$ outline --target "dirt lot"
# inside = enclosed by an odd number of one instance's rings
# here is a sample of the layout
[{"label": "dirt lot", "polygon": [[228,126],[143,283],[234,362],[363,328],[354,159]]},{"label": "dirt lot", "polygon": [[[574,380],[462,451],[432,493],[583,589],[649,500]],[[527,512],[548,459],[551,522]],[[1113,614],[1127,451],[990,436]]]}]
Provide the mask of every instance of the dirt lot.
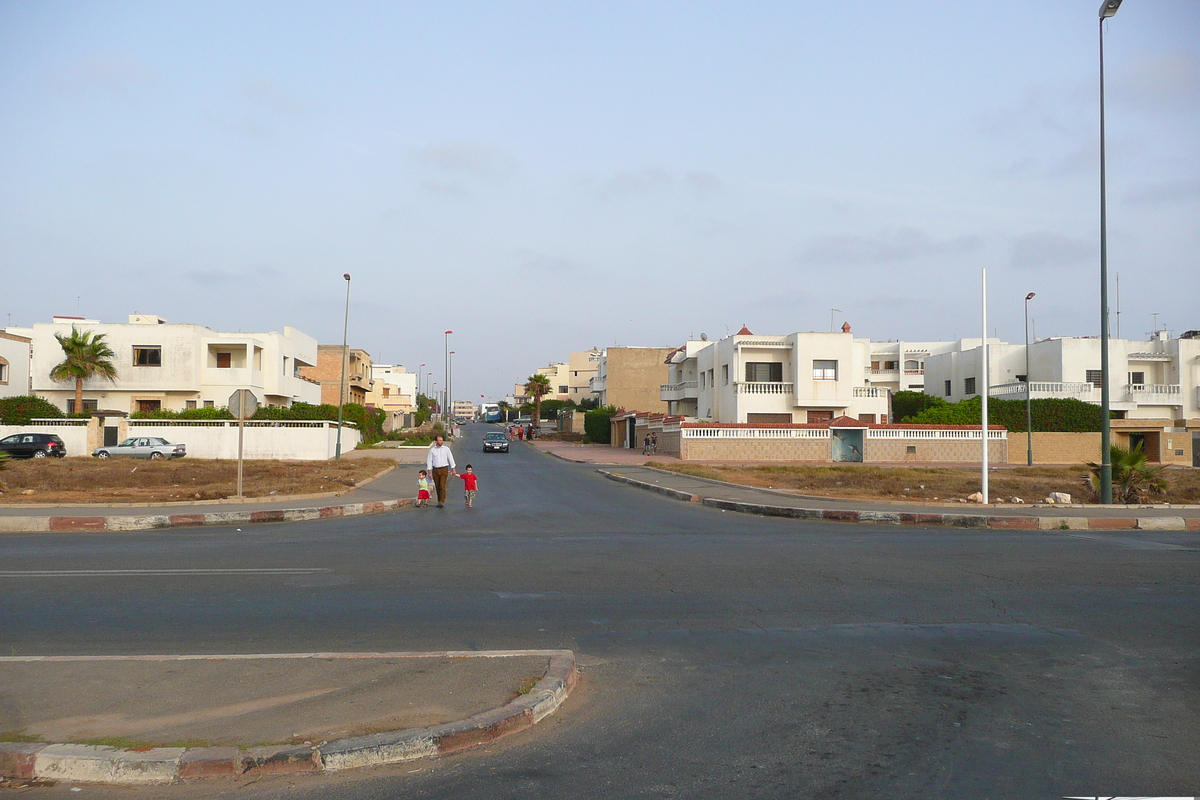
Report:
[{"label": "dirt lot", "polygon": [[[884,467],[864,465],[707,466],[650,462],[651,466],[671,471],[752,486],[796,491],[804,494],[877,499],[952,502],[980,490],[980,469],[946,468]],[[1083,486],[1084,466],[1073,467],[1005,467],[991,472],[989,482],[992,502],[1006,502],[1015,496],[1029,502],[1040,502],[1051,491],[1068,492],[1075,502],[1088,502],[1088,495]],[[1200,470],[1173,467],[1166,472],[1170,485],[1167,496],[1157,501],[1178,504],[1200,504]]]},{"label": "dirt lot", "polygon": [[[0,503],[50,503],[69,504],[127,502],[132,503],[222,499],[236,495],[237,462],[186,458],[167,461],[77,458],[10,460],[0,474],[0,481],[8,486],[0,495]],[[251,497],[277,496],[344,491],[377,474],[390,464],[375,459],[344,459],[337,461],[245,461],[244,466],[244,496]]]}]

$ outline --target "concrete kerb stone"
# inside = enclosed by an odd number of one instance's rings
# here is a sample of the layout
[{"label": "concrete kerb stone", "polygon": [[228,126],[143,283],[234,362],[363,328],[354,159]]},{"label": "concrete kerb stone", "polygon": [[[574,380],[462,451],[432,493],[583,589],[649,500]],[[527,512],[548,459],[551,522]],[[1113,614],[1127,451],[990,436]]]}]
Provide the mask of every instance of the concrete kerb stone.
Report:
[{"label": "concrete kerb stone", "polygon": [[[918,513],[899,511],[863,511],[848,509],[814,509],[743,502],[700,496],[649,483],[601,469],[598,473],[611,480],[722,510],[766,516],[802,519],[814,519],[892,525],[920,525],[980,529],[1011,530],[1062,530],[1119,529],[1169,530],[1200,529],[1200,519],[1172,517],[1115,518],[1010,516],[952,513]],[[718,485],[725,482],[708,480]]]},{"label": "concrete kerb stone", "polygon": [[499,658],[510,656],[544,655],[550,657],[546,673],[532,689],[506,705],[457,722],[425,728],[410,729],[342,739],[317,746],[278,746],[251,748],[245,751],[230,747],[159,747],[133,751],[95,745],[24,743],[0,743],[0,776],[25,780],[37,779],[122,784],[161,784],[187,778],[226,777],[248,774],[303,774],[389,764],[440,755],[483,744],[534,725],[557,710],[579,680],[574,652],[567,650],[517,650],[511,651],[430,653],[406,655]]},{"label": "concrete kerb stone", "polygon": [[0,516],[0,532],[78,532],[97,531],[120,532],[217,525],[242,525],[255,523],[304,521],[335,517],[382,513],[412,506],[412,499],[400,499],[334,506],[254,511],[237,511],[190,514],[130,515],[99,517],[81,517],[63,516],[35,517],[31,516],[11,517]]}]

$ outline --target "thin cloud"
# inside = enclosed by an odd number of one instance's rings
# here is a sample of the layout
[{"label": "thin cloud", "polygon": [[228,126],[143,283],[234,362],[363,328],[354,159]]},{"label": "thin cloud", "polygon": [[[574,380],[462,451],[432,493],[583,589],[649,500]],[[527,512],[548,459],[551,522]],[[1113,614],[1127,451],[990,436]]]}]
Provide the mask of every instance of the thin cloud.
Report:
[{"label": "thin cloud", "polygon": [[1072,238],[1048,231],[1039,231],[1018,237],[1013,243],[1010,258],[1010,266],[1019,269],[1034,269],[1050,267],[1067,267],[1095,258],[1096,250],[1094,243]]},{"label": "thin cloud", "polygon": [[670,174],[656,168],[649,167],[638,171],[627,171],[619,172],[599,187],[598,194],[602,199],[610,199],[647,193],[673,184],[674,180]]},{"label": "thin cloud", "polygon": [[459,141],[427,146],[418,151],[417,156],[420,161],[445,172],[481,178],[504,178],[516,172],[521,165],[515,156],[493,145]]},{"label": "thin cloud", "polygon": [[45,83],[54,89],[66,93],[80,93],[97,90],[101,90],[119,94],[126,94],[133,90],[153,85],[157,80],[155,75],[130,55],[126,54],[95,53],[62,70],[53,72],[46,76]]},{"label": "thin cloud", "polygon": [[684,179],[684,183],[699,195],[708,195],[718,193],[725,189],[725,184],[719,177],[708,171],[694,171],[687,174]]},{"label": "thin cloud", "polygon": [[1118,70],[1109,81],[1113,100],[1151,111],[1173,111],[1193,109],[1200,98],[1200,58],[1195,53],[1177,52],[1141,53],[1131,58],[1124,70]]},{"label": "thin cloud", "polygon": [[893,232],[885,232],[875,236],[864,236],[849,233],[820,237],[809,242],[800,255],[800,262],[817,265],[846,266],[865,264],[881,264],[921,257],[953,253],[964,253],[976,250],[981,246],[980,237],[974,235],[957,237],[941,241],[935,241],[926,233],[913,229],[901,229]]},{"label": "thin cloud", "polygon": [[1131,187],[1124,197],[1125,204],[1132,206],[1157,206],[1200,199],[1200,178],[1155,184],[1144,184]]}]

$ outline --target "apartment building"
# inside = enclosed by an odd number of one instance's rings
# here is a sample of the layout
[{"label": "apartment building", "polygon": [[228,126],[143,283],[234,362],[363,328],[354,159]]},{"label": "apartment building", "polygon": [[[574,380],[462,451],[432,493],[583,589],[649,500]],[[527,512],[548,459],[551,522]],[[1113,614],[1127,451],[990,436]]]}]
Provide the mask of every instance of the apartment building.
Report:
[{"label": "apartment building", "polygon": [[877,342],[854,337],[848,323],[840,333],[798,332],[786,335],[756,336],[746,327],[720,341],[689,341],[668,355],[669,381],[661,387],[661,398],[668,403],[668,414],[723,423],[789,424],[794,423],[821,423],[843,415],[869,423],[887,423],[889,394],[902,389],[919,391],[924,386],[924,359],[955,346],[948,342]]},{"label": "apartment building", "polygon": [[72,327],[104,336],[113,353],[117,376],[115,381],[97,377],[84,381],[83,410],[93,409],[135,412],[164,408],[177,411],[200,407],[224,406],[235,389],[250,389],[264,406],[289,406],[295,402],[320,402],[320,388],[300,374],[318,361],[316,339],[287,326],[282,333],[239,333],[220,332],[195,324],[171,324],[156,315],[132,314],[126,323],[107,323],[79,317],[55,316],[52,322],[33,325],[31,391],[70,413],[74,411],[74,382],[57,382],[50,379],[50,372],[65,356],[54,334],[69,334]]},{"label": "apartment building", "polygon": [[[316,364],[301,369],[302,376],[320,384],[320,403],[338,405],[344,396],[344,402],[365,405],[372,388],[372,359],[364,349],[344,348],[340,345],[318,345]],[[345,373],[345,384],[342,383],[343,362],[348,350]]]},{"label": "apartment building", "polygon": [[567,397],[577,404],[589,399],[596,399],[591,390],[591,379],[596,375],[598,364],[602,355],[600,350],[593,349],[588,351],[570,353],[568,361],[567,390]]},{"label": "apartment building", "polygon": [[28,395],[30,391],[31,345],[31,337],[0,330],[0,398],[4,397]]},{"label": "apartment building", "polygon": [[602,406],[609,405],[631,411],[662,413],[667,412],[667,403],[661,393],[661,386],[668,378],[667,357],[675,348],[637,347],[611,347],[603,350],[597,364],[596,375],[590,379],[590,389]]},{"label": "apartment building", "polygon": [[366,395],[365,406],[385,411],[384,431],[390,431],[404,426],[404,415],[414,413],[417,409],[417,374],[407,371],[403,366],[371,364],[371,388]]}]

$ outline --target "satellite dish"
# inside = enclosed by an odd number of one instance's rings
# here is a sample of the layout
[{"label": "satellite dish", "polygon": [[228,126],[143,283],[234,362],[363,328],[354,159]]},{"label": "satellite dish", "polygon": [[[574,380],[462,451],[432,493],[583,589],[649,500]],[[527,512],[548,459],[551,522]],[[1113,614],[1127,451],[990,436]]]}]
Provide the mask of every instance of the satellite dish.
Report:
[{"label": "satellite dish", "polygon": [[707,341],[708,339],[707,334],[705,333],[701,333],[700,336],[700,340],[703,341]]}]

